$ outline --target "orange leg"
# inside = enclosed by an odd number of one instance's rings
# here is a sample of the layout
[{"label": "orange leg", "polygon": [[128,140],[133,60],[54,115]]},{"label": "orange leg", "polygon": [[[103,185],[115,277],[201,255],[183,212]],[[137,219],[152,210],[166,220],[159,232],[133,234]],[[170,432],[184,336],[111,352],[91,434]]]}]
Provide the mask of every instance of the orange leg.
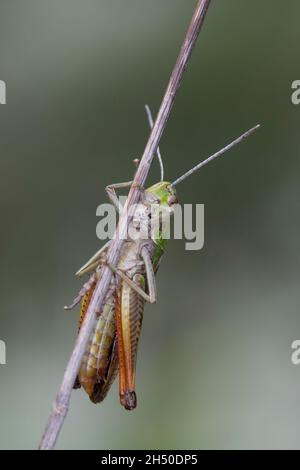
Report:
[{"label": "orange leg", "polygon": [[131,350],[130,341],[128,344],[128,335],[124,331],[122,321],[122,305],[119,296],[117,296],[116,305],[116,314],[117,330],[118,348],[119,370],[119,383],[120,403],[128,410],[133,410],[136,406],[136,395],[134,390],[135,386],[135,375],[133,369]]},{"label": "orange leg", "polygon": [[131,321],[134,316],[136,304],[133,300],[138,298],[138,296],[127,284],[123,284],[121,288],[121,306],[120,310],[122,338],[123,357],[125,368],[125,379],[124,402],[124,407],[129,410],[135,409],[136,405],[135,382],[135,355],[133,356],[135,348],[133,342],[135,342],[135,322]]},{"label": "orange leg", "polygon": [[122,329],[121,308],[120,299],[117,293],[116,297],[115,308],[116,315],[117,333],[118,353],[119,375],[119,389],[120,403],[125,407],[125,400],[124,402],[125,392],[125,374],[124,351],[123,340]]}]

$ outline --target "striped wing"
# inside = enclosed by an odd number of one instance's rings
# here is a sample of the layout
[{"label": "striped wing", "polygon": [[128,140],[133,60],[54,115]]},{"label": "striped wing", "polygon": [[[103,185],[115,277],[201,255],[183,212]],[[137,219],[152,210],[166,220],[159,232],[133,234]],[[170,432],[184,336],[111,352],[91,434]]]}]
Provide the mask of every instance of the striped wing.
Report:
[{"label": "striped wing", "polygon": [[[104,306],[99,318],[96,319],[94,328],[90,337],[79,371],[77,379],[74,385],[74,389],[82,386],[93,402],[96,403],[101,402],[107,394],[117,374],[118,366],[117,356],[116,333],[115,302],[114,298],[110,298]],[[92,288],[85,296],[82,301],[79,324],[80,328],[85,316],[90,301],[94,290]]]}]

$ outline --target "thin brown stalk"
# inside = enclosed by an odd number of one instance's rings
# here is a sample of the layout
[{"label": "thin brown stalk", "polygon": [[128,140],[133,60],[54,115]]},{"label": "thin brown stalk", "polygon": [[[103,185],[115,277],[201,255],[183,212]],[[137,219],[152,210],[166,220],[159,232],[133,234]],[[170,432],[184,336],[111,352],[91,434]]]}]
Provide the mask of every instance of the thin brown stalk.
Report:
[{"label": "thin brown stalk", "polygon": [[[144,185],[153,159],[173,105],[186,67],[202,26],[211,0],[198,0],[195,9],[191,22],[188,29],[159,110],[130,190],[113,240],[108,253],[108,261],[113,265],[117,264],[123,241],[126,237],[129,220],[130,207],[137,203],[140,197],[140,188]],[[90,304],[64,375],[63,379],[46,426],[39,448],[44,450],[53,449],[69,408],[69,404],[74,382],[80,366],[96,317],[96,312],[100,312],[112,278],[112,271],[104,265],[101,277],[96,286]]]}]

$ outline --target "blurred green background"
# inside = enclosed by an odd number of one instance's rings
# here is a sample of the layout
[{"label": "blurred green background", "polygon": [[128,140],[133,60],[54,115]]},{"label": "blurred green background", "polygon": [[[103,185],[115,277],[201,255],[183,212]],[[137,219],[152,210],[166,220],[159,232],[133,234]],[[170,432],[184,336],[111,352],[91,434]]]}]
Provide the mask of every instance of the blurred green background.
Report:
[{"label": "blurred green background", "polygon": [[[299,169],[300,138],[299,133],[300,106],[291,105],[291,81],[300,79],[299,56],[300,32],[300,3],[296,0],[251,0],[213,1],[161,144],[168,179],[172,179],[259,121],[264,126],[256,135],[178,187],[181,202],[205,204],[205,248],[198,252],[186,252],[182,241],[171,241],[158,275],[159,304],[146,307],[137,371],[138,409],[128,414],[118,403],[117,381],[104,404],[94,406],[82,391],[74,392],[69,413],[56,448],[88,449],[187,448],[300,448],[300,366],[291,365],[291,342],[300,338]],[[7,366],[0,366],[0,448],[5,449],[36,449],[76,336],[78,312],[65,313],[61,307],[73,298],[81,285],[72,274],[100,246],[95,234],[97,205],[105,200],[104,187],[111,182],[128,181],[133,173],[132,158],[141,155],[149,132],[143,107],[147,101],[156,112],[196,2],[192,0],[0,0],[0,78],[7,83],[7,104],[0,106],[1,190],[1,290],[0,337],[7,345]],[[159,167],[154,163],[149,182],[159,178]]]}]

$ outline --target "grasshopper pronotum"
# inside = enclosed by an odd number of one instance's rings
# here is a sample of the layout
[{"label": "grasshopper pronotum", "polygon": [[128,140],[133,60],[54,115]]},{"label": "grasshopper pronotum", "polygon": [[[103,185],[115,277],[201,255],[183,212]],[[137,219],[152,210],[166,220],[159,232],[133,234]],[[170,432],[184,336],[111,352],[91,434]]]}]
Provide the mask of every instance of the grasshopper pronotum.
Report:
[{"label": "grasshopper pronotum", "polygon": [[[148,237],[128,237],[123,245],[117,266],[109,266],[115,274],[111,283],[102,311],[98,314],[92,334],[80,367],[77,379],[73,388],[78,388],[82,386],[94,403],[99,403],[104,399],[119,370],[119,386],[120,402],[126,409],[131,410],[136,407],[135,378],[137,349],[142,323],[145,302],[156,303],[156,285],[155,276],[167,243],[159,224],[154,234],[148,230]],[[157,152],[161,169],[161,181],[142,191],[141,205],[138,212],[134,214],[129,226],[150,229],[149,219],[152,213],[151,208],[155,203],[159,207],[158,216],[162,219],[168,220],[178,202],[175,186],[184,180],[207,163],[220,156],[254,132],[260,126],[257,125],[205,160],[201,162],[171,183],[164,181],[164,171],[159,148]],[[65,309],[72,308],[81,301],[79,329],[87,310],[96,283],[101,275],[101,267],[107,263],[106,256],[110,240],[77,271],[76,276],[90,274],[89,280],[85,284],[72,304]],[[109,198],[119,213],[123,210],[115,190],[131,187],[132,182],[107,185],[106,191]],[[146,107],[150,125],[154,126],[150,109]]]}]

